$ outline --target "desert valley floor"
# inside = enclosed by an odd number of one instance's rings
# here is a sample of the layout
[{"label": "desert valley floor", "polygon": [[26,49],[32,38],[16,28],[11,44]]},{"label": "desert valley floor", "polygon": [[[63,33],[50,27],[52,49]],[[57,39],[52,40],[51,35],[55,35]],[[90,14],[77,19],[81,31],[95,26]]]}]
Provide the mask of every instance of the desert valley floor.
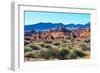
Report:
[{"label": "desert valley floor", "polygon": [[24,60],[25,62],[30,61],[37,61],[52,60],[66,60],[81,59],[89,59],[90,57],[90,29],[83,29],[69,30],[65,29],[62,27],[63,28],[58,28],[54,30],[50,30],[45,32],[34,32],[36,31],[26,32],[24,35]]}]

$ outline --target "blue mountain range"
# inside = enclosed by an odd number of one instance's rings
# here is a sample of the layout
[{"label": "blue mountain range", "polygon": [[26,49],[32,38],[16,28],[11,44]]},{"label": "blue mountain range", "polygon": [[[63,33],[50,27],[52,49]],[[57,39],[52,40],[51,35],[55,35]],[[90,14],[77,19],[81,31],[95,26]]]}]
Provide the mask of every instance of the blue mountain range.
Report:
[{"label": "blue mountain range", "polygon": [[84,28],[90,28],[90,22],[89,22],[85,24],[72,24],[74,23],[69,24],[57,23],[49,23],[51,22],[47,23],[41,22],[40,23],[28,25],[24,25],[24,31],[27,32],[34,30],[37,31],[46,31],[52,29],[63,27],[67,29],[76,29],[81,28],[79,29]]}]

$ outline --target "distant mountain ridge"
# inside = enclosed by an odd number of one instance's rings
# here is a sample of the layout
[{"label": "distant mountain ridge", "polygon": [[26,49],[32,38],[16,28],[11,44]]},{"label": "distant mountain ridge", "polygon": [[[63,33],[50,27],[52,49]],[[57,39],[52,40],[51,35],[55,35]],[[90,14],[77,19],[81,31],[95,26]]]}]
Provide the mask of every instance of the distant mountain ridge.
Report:
[{"label": "distant mountain ridge", "polygon": [[63,27],[67,29],[76,29],[81,28],[79,29],[84,28],[90,28],[90,22],[87,23],[83,25],[84,24],[72,24],[74,23],[69,24],[57,23],[49,23],[51,22],[47,23],[41,22],[40,23],[29,25],[24,25],[24,31],[26,32],[34,30],[37,31],[46,31],[50,29],[54,29],[58,28]]}]

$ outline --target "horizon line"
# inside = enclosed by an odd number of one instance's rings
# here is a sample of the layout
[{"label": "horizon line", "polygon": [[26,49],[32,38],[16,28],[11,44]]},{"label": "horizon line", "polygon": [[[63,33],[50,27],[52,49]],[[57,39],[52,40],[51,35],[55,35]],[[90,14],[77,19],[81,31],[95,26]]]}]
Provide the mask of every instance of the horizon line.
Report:
[{"label": "horizon line", "polygon": [[26,25],[35,25],[41,23],[47,23],[58,24],[68,25],[72,24],[76,25],[80,24],[81,25],[87,25],[85,24],[90,23],[90,21],[88,22],[83,24],[79,23],[78,24],[72,23],[68,23],[66,24],[62,23],[58,23],[46,22],[40,22],[33,24],[23,24]]}]

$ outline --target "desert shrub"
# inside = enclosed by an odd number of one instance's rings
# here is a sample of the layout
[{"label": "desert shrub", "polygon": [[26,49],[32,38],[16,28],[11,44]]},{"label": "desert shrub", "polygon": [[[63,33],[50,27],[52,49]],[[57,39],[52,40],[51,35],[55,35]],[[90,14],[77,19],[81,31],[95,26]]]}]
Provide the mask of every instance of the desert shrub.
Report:
[{"label": "desert shrub", "polygon": [[51,45],[45,45],[45,48],[52,48]]},{"label": "desert shrub", "polygon": [[57,58],[58,52],[59,51],[52,48],[49,48],[47,52],[48,52],[49,56],[50,55],[52,56],[50,57]]},{"label": "desert shrub", "polygon": [[86,39],[88,40],[84,40],[84,42],[89,43],[90,43],[90,39]]},{"label": "desert shrub", "polygon": [[24,48],[24,52],[32,51],[32,48],[25,46]]},{"label": "desert shrub", "polygon": [[89,52],[91,50],[89,46],[87,49]]},{"label": "desert shrub", "polygon": [[46,44],[43,43],[39,44],[41,47],[45,47],[45,45]]},{"label": "desert shrub", "polygon": [[68,59],[68,55],[70,52],[71,51],[67,49],[63,49],[59,51],[58,59],[63,60],[64,59]]},{"label": "desert shrub", "polygon": [[45,51],[41,51],[41,52],[40,55],[41,53],[41,58],[42,58],[46,59],[57,58],[58,51],[50,48],[49,49]]},{"label": "desert shrub", "polygon": [[23,39],[28,40],[32,39],[31,38],[27,36]]},{"label": "desert shrub", "polygon": [[70,54],[69,59],[76,59],[77,57],[77,55],[73,53],[71,53],[71,56]]},{"label": "desert shrub", "polygon": [[66,47],[66,44],[62,44],[61,47]]},{"label": "desert shrub", "polygon": [[28,58],[37,58],[38,57],[38,53],[31,51],[29,52],[24,53],[24,56]]},{"label": "desert shrub", "polygon": [[39,46],[35,45],[34,46],[33,44],[29,46],[34,50],[40,50],[41,48]]},{"label": "desert shrub", "polygon": [[72,50],[68,56],[69,59],[76,59],[78,57],[74,51]]},{"label": "desert shrub", "polygon": [[40,56],[40,57],[45,59],[49,59],[50,57],[47,53],[46,51],[41,51]]},{"label": "desert shrub", "polygon": [[30,44],[30,41],[26,40],[24,40],[24,45],[26,45]]},{"label": "desert shrub", "polygon": [[68,48],[69,49],[73,49],[73,47],[69,45]]},{"label": "desert shrub", "polygon": [[87,55],[83,52],[79,50],[74,50],[73,52],[77,55],[75,56],[82,57],[86,56]]},{"label": "desert shrub", "polygon": [[55,46],[59,46],[61,44],[59,42],[55,42],[54,44]]},{"label": "desert shrub", "polygon": [[46,44],[51,44],[53,42],[50,40],[45,41]]},{"label": "desert shrub", "polygon": [[71,43],[75,41],[73,39],[69,40],[71,41]]},{"label": "desert shrub", "polygon": [[66,40],[62,40],[63,43],[67,43],[67,41]]},{"label": "desert shrub", "polygon": [[83,51],[90,51],[90,47],[89,49],[85,44],[80,44],[80,48],[81,47]]},{"label": "desert shrub", "polygon": [[64,39],[69,40],[73,37],[66,35],[66,38]]}]

